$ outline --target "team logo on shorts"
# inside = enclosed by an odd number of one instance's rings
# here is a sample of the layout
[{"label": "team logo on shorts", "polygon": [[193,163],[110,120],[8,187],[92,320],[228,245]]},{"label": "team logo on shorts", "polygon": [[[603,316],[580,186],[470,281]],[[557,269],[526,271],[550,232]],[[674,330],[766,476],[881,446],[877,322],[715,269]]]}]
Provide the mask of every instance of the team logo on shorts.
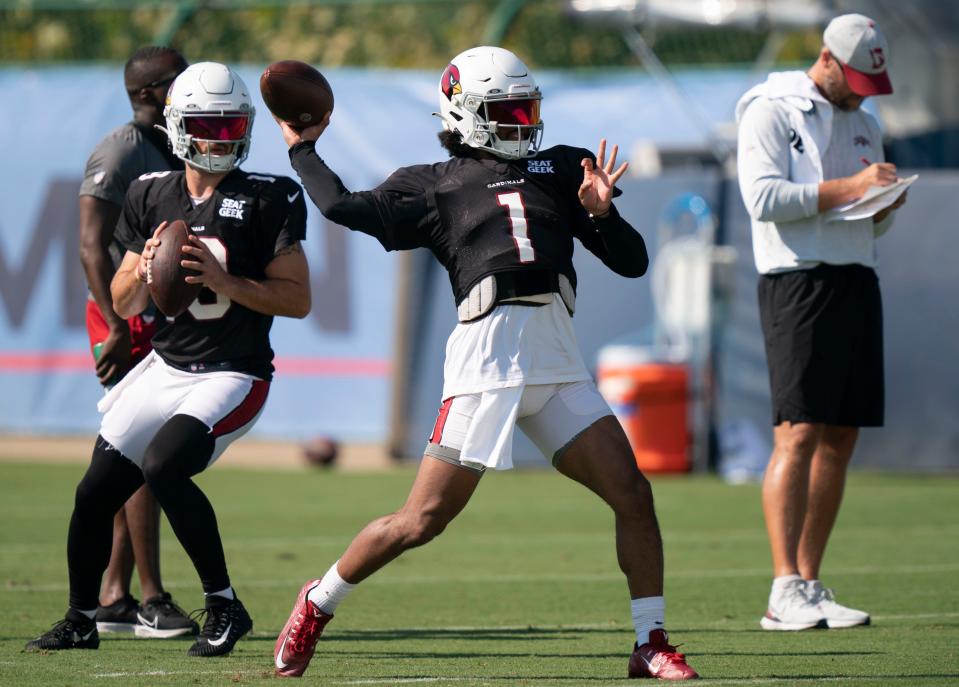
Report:
[{"label": "team logo on shorts", "polygon": [[460,81],[460,74],[458,68],[453,64],[449,64],[441,77],[441,89],[444,95],[451,101],[454,95],[463,93]]}]

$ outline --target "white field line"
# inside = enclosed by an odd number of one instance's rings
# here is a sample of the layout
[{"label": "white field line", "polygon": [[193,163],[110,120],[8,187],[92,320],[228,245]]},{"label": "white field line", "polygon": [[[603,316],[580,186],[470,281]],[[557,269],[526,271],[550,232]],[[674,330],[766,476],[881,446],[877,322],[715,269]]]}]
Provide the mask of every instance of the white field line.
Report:
[{"label": "white field line", "polygon": [[[435,575],[395,578],[383,577],[370,579],[363,584],[382,586],[432,585],[446,583],[467,583],[472,584],[493,582],[500,584],[504,582],[526,583],[573,582],[620,582],[623,578],[621,573],[609,573],[591,574],[498,575],[494,579],[487,575]],[[959,564],[945,564],[889,566],[860,566],[831,569],[830,577],[858,575],[933,574],[959,572]],[[769,577],[769,568],[764,567],[717,570],[680,570],[666,573],[667,579],[701,579],[759,577]],[[57,592],[69,589],[66,583],[19,584],[8,582],[0,592]],[[270,588],[295,587],[303,582],[301,578],[245,580],[238,585],[242,588]],[[197,587],[196,580],[166,580],[164,586],[173,589]]]},{"label": "white field line", "polygon": [[[292,548],[317,547],[348,544],[352,536],[345,535],[307,536],[295,538],[264,537],[224,539],[223,544],[226,549],[241,549],[245,551],[256,549],[270,550]],[[552,549],[557,544],[567,545],[579,542],[594,544],[597,540],[595,532],[565,533],[547,533],[532,535],[528,532],[513,534],[504,532],[495,534],[483,534],[471,535],[466,541],[479,544],[489,542],[500,544],[505,540],[514,539],[523,540],[526,546],[535,545]],[[672,542],[693,543],[713,543],[719,539],[726,542],[767,541],[767,535],[763,529],[757,528],[735,529],[698,533],[676,532],[665,529],[662,534],[664,539]],[[887,537],[891,531],[903,538],[926,536],[941,537],[959,533],[959,525],[944,525],[895,528],[879,527],[844,528],[837,536],[842,537],[859,538],[880,533]],[[0,545],[0,555],[30,553],[61,552],[63,545],[61,541],[46,543],[8,543]],[[179,550],[180,546],[175,540],[169,539],[161,542],[161,549]]]},{"label": "white field line", "polygon": [[257,676],[270,671],[267,667],[262,670],[242,670],[220,671],[167,671],[161,670],[101,673],[95,673],[90,676],[94,678],[116,678],[139,677],[164,676],[191,675],[218,675],[222,676],[245,675]]},{"label": "white field line", "polygon": [[[868,682],[883,684],[889,684],[890,676],[836,676],[834,677],[804,677],[798,680],[794,678],[759,678],[705,679],[709,685],[762,685],[785,684],[794,686],[798,683],[811,685],[823,683]],[[502,678],[493,677],[475,678],[458,676],[454,677],[387,678],[374,678],[347,680],[332,680],[328,684],[347,685],[367,685],[445,682],[474,681],[480,684],[502,684]],[[605,683],[610,687],[635,687],[635,682],[619,683]],[[912,676],[897,676],[893,681],[905,683]],[[555,683],[558,684],[570,684],[575,678]],[[916,677],[917,684],[921,684],[923,677]],[[548,687],[549,682],[543,682],[541,687]]]},{"label": "white field line", "polygon": [[[331,680],[327,684],[346,685],[372,685],[423,684],[442,682],[475,682],[479,684],[502,684],[502,678],[490,676],[484,678],[459,676],[443,677],[431,677],[401,678],[396,677]],[[156,676],[203,675],[231,676],[238,675],[260,676],[264,671],[239,670],[233,671],[158,671],[97,673],[90,676],[98,679],[156,677]],[[799,684],[806,684],[858,682],[873,682],[881,684],[888,684],[890,676],[836,676],[828,677],[802,678]],[[734,679],[708,679],[709,685],[758,685],[795,684],[796,680],[792,678],[736,678]],[[635,687],[632,682],[617,684],[610,684],[609,687]],[[558,681],[556,684],[568,684],[576,678]],[[547,687],[550,683],[543,682],[543,687]],[[910,676],[903,676],[899,679],[908,679]],[[921,683],[922,678],[918,676],[917,680]]]},{"label": "white field line", "polygon": [[[408,632],[517,632],[560,631],[573,632],[603,629],[614,630],[632,630],[632,625],[624,622],[606,622],[602,623],[559,624],[487,625],[423,626],[406,626],[399,628],[370,627],[366,628],[351,628],[344,630],[344,634],[356,634],[366,632],[381,632],[393,629]],[[959,612],[944,612],[942,613],[905,614],[887,614],[872,616],[875,621],[894,621],[914,619],[942,619],[959,617]],[[711,629],[736,626],[735,622],[722,621],[716,622],[699,623],[696,627],[685,628],[684,633],[693,634],[699,629]],[[165,674],[161,670],[155,674]],[[107,677],[113,674],[102,674]]]},{"label": "white field line", "polygon": [[446,682],[454,682],[472,680],[480,681],[480,678],[474,678],[459,676],[457,677],[428,677],[406,678],[378,678],[358,679],[331,681],[331,684],[353,685],[382,684],[404,684],[423,683]]},{"label": "white field line", "polygon": [[959,612],[943,612],[941,613],[930,613],[908,614],[892,614],[872,616],[877,620],[899,620],[922,619],[938,619],[959,617]]},{"label": "white field line", "polygon": [[[633,630],[632,624],[613,622],[566,625],[539,624],[480,626],[430,626],[393,628],[409,632],[514,632],[565,631],[572,632],[602,629],[617,630]],[[942,619],[959,617],[959,612],[946,612],[942,613],[914,614],[889,614],[873,616],[873,620],[892,621],[914,619]],[[733,622],[721,621],[720,622],[702,623],[695,627],[685,628],[683,633],[695,633],[697,629],[711,629],[735,626]],[[383,628],[351,628],[343,633],[354,633],[388,631]]]}]

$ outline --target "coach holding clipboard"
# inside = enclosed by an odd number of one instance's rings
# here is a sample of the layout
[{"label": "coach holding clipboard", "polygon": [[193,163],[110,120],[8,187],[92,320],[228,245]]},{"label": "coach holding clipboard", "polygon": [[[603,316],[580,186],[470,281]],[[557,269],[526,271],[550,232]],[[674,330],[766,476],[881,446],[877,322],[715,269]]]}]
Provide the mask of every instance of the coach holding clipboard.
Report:
[{"label": "coach holding clipboard", "polygon": [[885,209],[863,219],[827,223],[823,213],[861,198],[871,186],[886,186],[897,182],[896,166],[884,162],[880,132],[875,118],[860,107],[866,97],[891,93],[886,40],[877,24],[861,14],[848,14],[834,18],[825,29],[820,55],[810,70],[775,73],[741,97],[736,112],[739,125],[738,168],[741,193],[751,218],[754,257],[760,276],[757,292],[770,376],[775,446],[763,482],[763,506],[773,563],[773,584],[762,626],[766,630],[801,630],[816,627],[838,628],[869,624],[870,614],[841,605],[820,581],[820,564],[841,504],[847,468],[861,427],[882,425],[884,408],[882,307],[877,273],[876,239],[891,228],[894,210],[905,202],[905,193]]}]

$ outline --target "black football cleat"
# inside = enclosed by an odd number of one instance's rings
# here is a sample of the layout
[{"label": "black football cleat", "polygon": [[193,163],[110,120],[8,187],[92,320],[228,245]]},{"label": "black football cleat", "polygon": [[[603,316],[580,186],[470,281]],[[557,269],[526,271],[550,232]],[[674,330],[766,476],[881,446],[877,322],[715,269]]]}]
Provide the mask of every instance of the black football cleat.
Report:
[{"label": "black football cleat", "polygon": [[231,651],[238,640],[252,630],[252,620],[242,603],[237,599],[230,600],[222,597],[213,595],[206,598],[206,608],[199,612],[199,617],[206,616],[201,630],[194,643],[187,652],[189,656],[206,657],[225,655]]},{"label": "black football cleat", "polygon": [[128,594],[107,606],[101,606],[97,608],[96,619],[98,633],[133,633],[138,621],[137,614],[140,608],[139,601]]},{"label": "black football cleat", "polygon": [[51,629],[25,645],[24,651],[51,651],[73,649],[98,649],[100,641],[95,619],[90,618],[81,613],[71,609],[64,618],[53,625]]},{"label": "black football cleat", "polygon": [[199,627],[172,599],[169,593],[165,592],[159,595],[145,600],[137,615],[138,623],[135,629],[136,636],[142,638],[170,638],[188,634],[196,635],[199,631]]}]

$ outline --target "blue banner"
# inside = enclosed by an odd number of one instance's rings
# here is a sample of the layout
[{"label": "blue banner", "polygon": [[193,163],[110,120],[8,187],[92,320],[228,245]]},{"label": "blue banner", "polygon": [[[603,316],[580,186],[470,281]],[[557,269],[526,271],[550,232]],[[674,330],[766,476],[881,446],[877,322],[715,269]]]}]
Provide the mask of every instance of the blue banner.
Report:
[{"label": "blue banner", "polygon": [[[100,424],[95,405],[101,391],[94,375],[83,318],[86,289],[78,255],[78,189],[87,156],[107,132],[129,120],[130,112],[119,67],[62,67],[46,69],[0,68],[0,145],[5,157],[0,186],[0,386],[0,431],[28,433],[88,433]],[[301,438],[323,433],[347,439],[378,440],[386,435],[395,321],[397,256],[386,254],[375,240],[328,224],[315,209],[311,211],[305,248],[312,270],[314,310],[305,321],[276,318],[272,337],[278,370],[266,410],[253,433],[266,437]],[[332,125],[321,141],[321,154],[351,189],[371,188],[401,165],[440,160],[445,155],[435,138],[440,122],[428,115],[436,109],[436,74],[369,70],[333,70],[327,73],[337,97]],[[670,144],[702,145],[706,132],[670,97],[668,89],[635,72],[596,75],[543,75],[546,145],[565,143],[594,149],[601,134],[627,148],[640,138]],[[292,175],[286,148],[256,88],[261,68],[249,67],[238,70],[253,92],[257,113],[247,170]],[[751,77],[743,73],[710,73],[709,78],[691,76],[684,86],[716,122],[729,117],[735,98],[747,88]]]}]

